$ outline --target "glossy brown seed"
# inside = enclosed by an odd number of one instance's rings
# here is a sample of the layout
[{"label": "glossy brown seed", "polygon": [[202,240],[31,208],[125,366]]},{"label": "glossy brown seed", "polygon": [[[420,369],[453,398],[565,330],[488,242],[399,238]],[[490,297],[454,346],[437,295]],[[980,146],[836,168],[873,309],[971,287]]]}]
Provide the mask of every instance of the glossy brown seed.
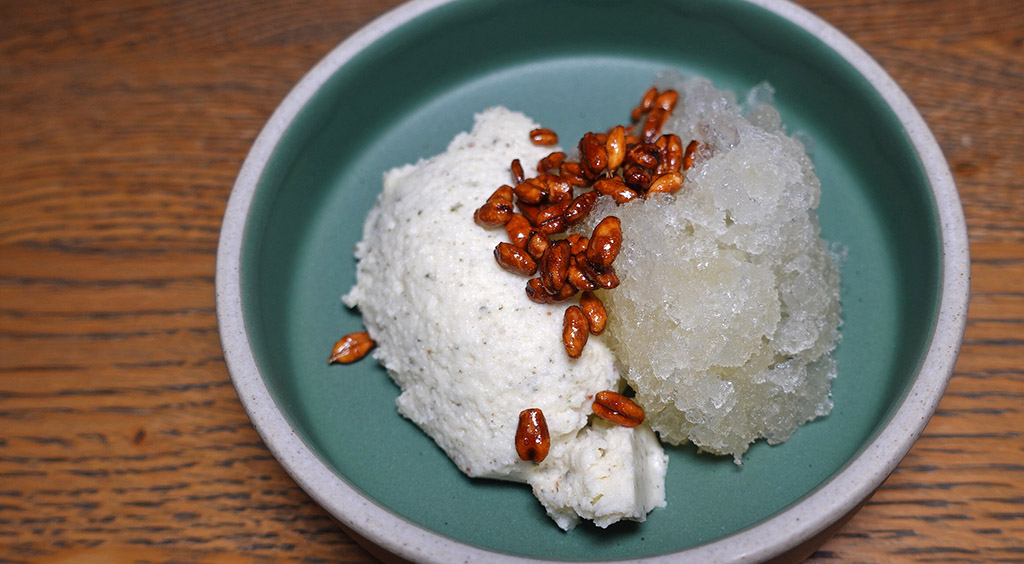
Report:
[{"label": "glossy brown seed", "polygon": [[558,175],[547,173],[542,173],[536,180],[545,187],[548,195],[548,201],[555,203],[571,200],[573,193],[573,188],[570,181]]},{"label": "glossy brown seed", "polygon": [[639,121],[643,115],[645,111],[642,107],[638,105],[631,110],[630,119],[634,123]]},{"label": "glossy brown seed", "polygon": [[527,282],[525,290],[528,298],[532,301],[543,304],[550,304],[554,302],[553,296],[544,288],[540,278],[530,278]]},{"label": "glossy brown seed", "polygon": [[653,106],[661,109],[667,112],[671,112],[676,105],[678,98],[678,92],[671,90],[666,90],[666,91],[659,93],[653,102]]},{"label": "glossy brown seed", "polygon": [[536,217],[537,224],[542,224],[554,218],[562,216],[571,204],[571,201],[563,201],[546,207],[543,207]]},{"label": "glossy brown seed", "polygon": [[582,170],[582,166],[579,162],[569,161],[563,163],[559,168],[560,175],[567,180],[574,186],[581,187],[590,185]]},{"label": "glossy brown seed", "polygon": [[563,331],[562,338],[565,349],[570,358],[579,358],[583,351],[588,340],[590,331],[589,330],[586,317],[582,309],[579,306],[573,305],[566,308],[563,318]]},{"label": "glossy brown seed", "polygon": [[504,201],[497,200],[488,202],[474,212],[474,221],[479,225],[486,228],[498,227],[504,225],[512,216],[514,212],[512,204]]},{"label": "glossy brown seed", "polygon": [[593,412],[600,417],[613,423],[626,427],[634,427],[643,423],[645,415],[643,408],[630,399],[614,391],[607,390],[596,393],[592,406]]},{"label": "glossy brown seed", "polygon": [[661,129],[668,114],[664,109],[656,107],[650,111],[643,125],[641,132],[641,139],[646,142],[651,142],[656,139]]},{"label": "glossy brown seed", "polygon": [[587,217],[596,204],[600,194],[592,191],[581,194],[572,200],[570,204],[566,209],[563,215],[567,223],[571,225],[577,223]]},{"label": "glossy brown seed", "polygon": [[567,156],[566,153],[559,151],[555,151],[546,156],[539,161],[537,167],[537,171],[540,173],[552,171],[558,169],[565,160]]},{"label": "glossy brown seed", "polygon": [[542,410],[535,408],[530,408],[520,412],[515,439],[515,446],[518,456],[523,460],[539,463],[545,459],[550,447],[550,436]]},{"label": "glossy brown seed", "polygon": [[514,194],[520,200],[528,204],[538,204],[546,200],[547,196],[547,190],[533,179],[528,179],[516,185],[514,189]]},{"label": "glossy brown seed", "polygon": [[568,228],[568,223],[563,216],[557,216],[539,223],[535,229],[540,232],[550,236],[555,234],[564,233]]},{"label": "glossy brown seed", "polygon": [[537,215],[537,230],[549,235],[563,232],[569,225],[564,216],[565,212],[573,202],[567,200],[542,209]]},{"label": "glossy brown seed", "polygon": [[558,140],[557,134],[552,130],[545,128],[538,128],[531,131],[529,135],[532,142],[536,145],[547,146],[556,144]]},{"label": "glossy brown seed", "polygon": [[573,263],[569,268],[567,276],[567,283],[577,290],[580,291],[590,291],[597,288],[596,284],[589,278],[584,273],[578,266],[578,256],[573,256]]},{"label": "glossy brown seed", "polygon": [[532,258],[539,260],[551,245],[550,238],[545,234],[541,232],[534,232],[528,241],[526,249]]},{"label": "glossy brown seed", "polygon": [[654,172],[658,175],[673,172],[680,172],[682,165],[684,151],[682,145],[681,140],[676,134],[662,135],[659,140],[665,139],[665,145],[662,151],[662,158]]},{"label": "glossy brown seed", "polygon": [[521,214],[526,218],[531,225],[536,225],[536,218],[541,209],[541,206],[537,204],[528,204],[520,199],[516,204],[519,209]]},{"label": "glossy brown seed", "polygon": [[526,276],[531,276],[537,272],[537,265],[535,261],[525,250],[507,242],[501,242],[496,247],[494,251],[494,256],[497,263],[504,269],[515,274]]},{"label": "glossy brown seed", "polygon": [[607,321],[607,312],[601,300],[591,291],[583,291],[580,298],[580,307],[584,313],[587,319],[590,332],[595,335],[599,335],[604,331]]},{"label": "glossy brown seed", "polygon": [[622,204],[638,197],[637,193],[626,185],[622,180],[617,177],[605,178],[597,180],[594,184],[594,189],[599,193],[603,195],[609,196],[618,204]]},{"label": "glossy brown seed", "polygon": [[656,193],[665,193],[669,194],[674,193],[682,187],[683,179],[682,173],[678,172],[671,172],[660,176],[654,179],[650,185],[648,195]]},{"label": "glossy brown seed", "polygon": [[507,185],[501,185],[487,200],[487,202],[506,202],[511,204],[514,199],[514,192],[512,187]]},{"label": "glossy brown seed", "polygon": [[371,339],[368,333],[364,331],[349,334],[344,336],[335,343],[328,361],[330,363],[352,363],[362,358],[375,346],[375,342]]},{"label": "glossy brown seed", "polygon": [[[620,281],[613,266],[609,268],[603,271],[596,272],[592,278],[596,286],[601,289],[610,290],[620,286]],[[581,260],[581,264],[587,262]]]},{"label": "glossy brown seed", "polygon": [[622,242],[621,220],[614,216],[607,216],[595,228],[592,235],[585,255],[588,262],[594,265],[597,270],[606,269],[610,267],[620,251]]},{"label": "glossy brown seed", "polygon": [[526,286],[526,294],[531,301],[543,304],[550,304],[563,301],[573,297],[578,290],[570,284],[564,284],[561,290],[555,293],[550,292],[544,287],[540,277],[528,279]]},{"label": "glossy brown seed", "polygon": [[589,244],[589,240],[587,237],[576,234],[571,234],[566,239],[570,245],[570,250],[572,255],[575,256],[585,252]]},{"label": "glossy brown seed", "polygon": [[519,159],[514,159],[511,164],[511,171],[513,183],[517,185],[525,181],[526,177],[521,163]]},{"label": "glossy brown seed", "polygon": [[605,170],[608,161],[606,148],[595,133],[589,132],[584,135],[579,144],[581,159],[582,170],[585,175],[591,178],[595,178]]},{"label": "glossy brown seed", "polygon": [[631,146],[628,150],[625,159],[626,163],[634,163],[652,170],[657,167],[661,159],[661,149],[652,143],[646,142]]},{"label": "glossy brown seed", "polygon": [[650,183],[652,178],[651,172],[641,165],[634,163],[627,163],[623,168],[623,181],[629,187],[635,190],[641,191],[646,190]]},{"label": "glossy brown seed", "polygon": [[651,110],[654,106],[655,101],[659,93],[656,87],[650,87],[645,93],[640,101],[639,106],[644,112]]},{"label": "glossy brown seed", "polygon": [[696,152],[699,146],[698,141],[692,140],[687,146],[684,153],[682,168],[685,171],[693,167],[695,159]]},{"label": "glossy brown seed", "polygon": [[605,142],[605,146],[608,159],[607,166],[608,170],[613,171],[619,168],[624,161],[626,149],[624,126],[618,125],[610,131]]},{"label": "glossy brown seed", "polygon": [[563,285],[561,290],[556,293],[551,297],[553,302],[560,302],[568,299],[572,297],[577,293],[577,289],[570,284],[567,283]]},{"label": "glossy brown seed", "polygon": [[539,275],[544,288],[554,295],[563,289],[571,262],[571,252],[569,243],[563,239],[553,243],[544,254],[540,260],[539,267]]},{"label": "glossy brown seed", "polygon": [[525,249],[532,233],[533,229],[528,220],[522,215],[514,212],[511,217],[505,225],[505,230],[510,242],[518,248]]},{"label": "glossy brown seed", "polygon": [[576,265],[587,278],[593,282],[596,288],[609,290],[618,286],[620,281],[613,266],[603,269],[598,268],[587,260],[585,254],[577,257]]}]

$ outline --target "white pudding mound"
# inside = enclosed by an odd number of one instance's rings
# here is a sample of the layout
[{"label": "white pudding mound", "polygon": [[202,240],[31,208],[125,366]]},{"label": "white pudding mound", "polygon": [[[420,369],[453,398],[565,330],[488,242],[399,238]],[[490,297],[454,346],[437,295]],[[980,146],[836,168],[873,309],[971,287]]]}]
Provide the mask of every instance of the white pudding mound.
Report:
[{"label": "white pudding mound", "polygon": [[[643,521],[650,510],[665,504],[664,487],[667,458],[649,426],[626,428],[590,422],[592,397],[599,391],[624,387],[613,356],[600,337],[593,337],[578,360],[568,358],[560,339],[564,306],[535,304],[526,297],[523,278],[499,268],[492,254],[497,243],[507,240],[504,229],[485,230],[474,223],[473,212],[499,185],[509,182],[509,164],[517,157],[529,168],[553,149],[532,145],[528,133],[538,126],[524,115],[499,107],[478,114],[472,132],[457,135],[443,154],[386,172],[382,194],[366,221],[363,240],[357,245],[357,283],[344,298],[345,304],[359,308],[366,327],[377,345],[373,353],[402,390],[396,402],[400,413],[422,427],[466,475],[528,482],[551,517],[564,529],[571,529],[582,516],[603,527],[622,519]],[[519,459],[514,443],[520,410],[537,407],[544,413],[551,438],[549,455],[539,464]]]}]

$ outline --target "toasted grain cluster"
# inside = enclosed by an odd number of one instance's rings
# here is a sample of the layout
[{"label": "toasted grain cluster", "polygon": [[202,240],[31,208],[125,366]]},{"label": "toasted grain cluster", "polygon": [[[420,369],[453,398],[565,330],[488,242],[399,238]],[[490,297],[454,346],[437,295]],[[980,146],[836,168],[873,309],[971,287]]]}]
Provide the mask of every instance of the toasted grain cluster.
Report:
[{"label": "toasted grain cluster", "polygon": [[[567,160],[567,154],[557,149],[539,160],[536,167],[538,175],[528,178],[520,160],[515,158],[510,165],[511,180],[516,186],[504,185],[497,188],[473,214],[476,223],[487,230],[503,226],[510,241],[498,243],[493,252],[496,262],[507,271],[530,278],[526,285],[526,295],[534,302],[548,304],[566,301],[581,292],[580,305],[570,305],[564,310],[562,340],[567,353],[572,358],[580,358],[590,334],[601,335],[606,324],[606,311],[594,290],[613,290],[620,282],[613,265],[621,247],[620,220],[611,214],[603,217],[590,232],[565,234],[572,227],[582,222],[602,198],[619,204],[660,195],[673,194],[681,188],[687,170],[692,167],[699,145],[694,139],[684,146],[680,136],[659,134],[679,99],[676,90],[650,87],[632,111],[629,126],[616,125],[604,133],[588,132],[577,142],[577,160]],[[559,136],[549,128],[535,128],[530,133],[530,142],[540,146],[557,145]]]},{"label": "toasted grain cluster", "polygon": [[679,102],[662,131],[700,142],[693,166],[676,194],[621,203],[600,201],[580,228],[582,233],[613,212],[621,220],[623,244],[616,265],[622,284],[602,297],[608,310],[610,342],[650,423],[663,440],[676,444],[692,441],[702,449],[719,454],[732,454],[738,463],[751,442],[763,437],[773,444],[786,440],[800,424],[831,411],[830,382],[837,370],[833,356],[840,320],[839,277],[834,254],[820,234],[816,212],[821,187],[803,145],[783,131],[777,111],[770,105],[771,89],[765,85],[754,90],[743,105],[705,80],[661,77],[658,86],[679,91]]}]

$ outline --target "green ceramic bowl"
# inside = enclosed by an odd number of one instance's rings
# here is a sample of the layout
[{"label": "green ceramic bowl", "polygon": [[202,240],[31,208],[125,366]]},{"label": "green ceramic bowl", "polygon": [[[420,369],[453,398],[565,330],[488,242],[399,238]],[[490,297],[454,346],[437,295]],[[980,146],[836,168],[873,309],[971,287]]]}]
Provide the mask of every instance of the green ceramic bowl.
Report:
[{"label": "green ceramic bowl", "polygon": [[[742,562],[805,556],[864,501],[905,455],[931,415],[952,371],[964,329],[969,285],[968,251],[962,207],[940,148],[908,99],[876,63],[837,30],[792,3],[767,0],[519,0],[422,0],[398,6],[343,42],[305,76],[271,117],[241,169],[224,220],[217,266],[218,315],[226,361],[242,403],[270,449],[301,486],[357,538],[382,555],[418,562],[639,561],[648,562]],[[361,328],[361,318],[338,300],[354,281],[353,247],[379,190],[381,171],[440,152],[457,132],[470,128],[473,113],[496,104],[517,108],[571,140],[594,127],[621,122],[656,73],[668,68],[709,77],[718,86],[742,92],[766,79],[776,88],[776,105],[789,129],[806,131],[814,140],[813,157],[823,185],[820,215],[824,236],[849,247],[842,288],[844,317],[832,414],[805,426],[782,446],[754,445],[739,468],[727,458],[698,454],[693,447],[669,448],[668,507],[653,511],[644,524],[621,523],[604,530],[586,524],[567,534],[552,524],[525,485],[470,479],[461,474],[429,438],[395,412],[396,387],[372,359],[344,367],[326,365],[326,356],[338,336]]]}]

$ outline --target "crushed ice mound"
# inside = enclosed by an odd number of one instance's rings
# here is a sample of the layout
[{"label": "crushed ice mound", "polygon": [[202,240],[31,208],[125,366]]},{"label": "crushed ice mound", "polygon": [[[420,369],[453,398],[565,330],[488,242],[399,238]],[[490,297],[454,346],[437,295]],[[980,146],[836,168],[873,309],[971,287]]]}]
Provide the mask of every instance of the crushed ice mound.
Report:
[{"label": "crushed ice mound", "polygon": [[691,441],[703,450],[732,456],[738,464],[750,444],[761,437],[773,444],[786,440],[801,424],[831,412],[830,384],[837,371],[833,354],[839,335],[840,320],[838,255],[821,236],[816,212],[821,186],[802,142],[784,132],[778,112],[771,105],[772,89],[765,84],[755,88],[741,105],[730,92],[716,90],[706,79],[662,75],[655,83],[660,89],[675,88],[680,94],[678,106],[662,131],[679,135],[685,145],[691,138],[701,142],[694,168],[688,171],[683,189],[674,195],[634,201],[620,206],[604,200],[581,231],[588,231],[604,216],[614,214],[622,220],[623,247],[616,264],[622,286],[602,296],[608,306],[610,343],[647,414],[648,420],[663,440],[677,445]]}]

